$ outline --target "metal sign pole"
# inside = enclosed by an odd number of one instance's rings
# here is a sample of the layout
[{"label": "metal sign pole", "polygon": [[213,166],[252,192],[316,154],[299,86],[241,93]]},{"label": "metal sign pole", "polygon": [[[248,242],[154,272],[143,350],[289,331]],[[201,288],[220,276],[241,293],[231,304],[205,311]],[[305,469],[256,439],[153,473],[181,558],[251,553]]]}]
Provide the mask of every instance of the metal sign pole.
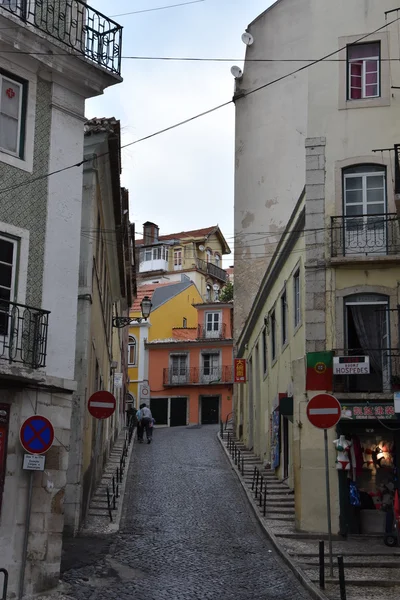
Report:
[{"label": "metal sign pole", "polygon": [[29,471],[28,493],[25,522],[25,528],[23,546],[23,550],[19,586],[19,592],[18,599],[21,600],[23,596],[24,592],[24,584],[25,574],[27,559],[27,555],[29,536],[30,522],[32,502],[33,482],[34,471]]},{"label": "metal sign pole", "polygon": [[328,438],[327,429],[324,429],[325,460],[326,480],[327,509],[328,532],[329,550],[330,572],[330,576],[333,577],[333,560],[332,537],[331,510],[330,499],[329,467],[328,450]]}]

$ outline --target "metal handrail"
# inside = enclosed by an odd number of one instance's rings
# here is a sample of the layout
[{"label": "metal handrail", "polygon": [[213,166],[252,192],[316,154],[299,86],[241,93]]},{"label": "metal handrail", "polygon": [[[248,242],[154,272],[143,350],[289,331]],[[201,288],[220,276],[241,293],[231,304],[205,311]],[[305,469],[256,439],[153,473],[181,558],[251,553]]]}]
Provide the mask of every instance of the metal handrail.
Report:
[{"label": "metal handrail", "polygon": [[107,506],[110,522],[113,522],[113,516],[112,511],[116,509],[116,502],[119,497],[119,486],[122,484],[125,467],[130,444],[131,443],[135,426],[132,421],[126,433],[123,447],[118,467],[117,468],[111,479],[111,484],[107,484],[106,490]]}]

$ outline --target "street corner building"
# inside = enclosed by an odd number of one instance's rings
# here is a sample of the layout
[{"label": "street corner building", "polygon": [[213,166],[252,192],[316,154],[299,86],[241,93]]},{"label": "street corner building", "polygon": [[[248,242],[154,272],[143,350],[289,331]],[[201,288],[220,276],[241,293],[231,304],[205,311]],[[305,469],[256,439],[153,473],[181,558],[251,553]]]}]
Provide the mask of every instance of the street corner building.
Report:
[{"label": "street corner building", "polygon": [[[80,242],[81,235],[83,134],[85,99],[102,94],[106,87],[120,83],[121,27],[80,0],[73,3],[51,0],[44,2],[17,2],[0,3],[0,28],[2,32],[0,47],[0,295],[0,383],[2,390],[0,405],[0,566],[9,572],[9,597],[20,597],[52,587],[58,582],[64,517],[64,504],[70,443],[72,395],[76,390],[75,360]],[[46,416],[54,429],[54,442],[45,456],[45,470],[36,472],[23,469],[24,452],[19,439],[21,425],[32,415]],[[105,44],[100,32],[112,31]],[[44,432],[31,432],[39,438]],[[96,25],[85,26],[88,19]]]},{"label": "street corner building", "polygon": [[[235,434],[295,490],[295,527],[300,531],[323,532],[327,530],[323,433],[307,420],[307,401],[323,391],[334,395],[342,405],[339,424],[328,431],[333,531],[348,534],[388,533],[393,525],[387,515],[393,507],[399,482],[395,471],[400,459],[400,409],[397,403],[400,385],[399,319],[400,237],[398,214],[399,183],[400,95],[391,85],[400,78],[400,67],[390,59],[398,52],[397,24],[391,23],[391,12],[399,8],[398,3],[388,0],[373,5],[365,0],[345,2],[279,0],[248,26],[252,42],[247,48],[243,75],[236,83],[235,262],[235,340],[237,357],[246,361],[247,380],[235,386],[234,415]],[[254,87],[254,81],[267,81],[283,76],[293,69],[284,62],[263,63],[256,60],[271,56],[289,60],[301,57],[319,58],[336,49],[335,60],[323,61],[247,98],[245,93]]]},{"label": "street corner building", "polygon": [[[228,280],[228,275],[221,265],[221,256],[231,252],[218,227],[213,227],[160,236],[157,225],[147,222],[144,226],[143,240],[137,240],[136,247],[139,255],[138,294],[131,311],[132,318],[141,321],[131,324],[128,353],[130,402],[138,407],[143,401],[149,405],[158,426],[182,426],[217,423],[228,418],[232,410],[233,368],[233,303],[223,301],[223,290]],[[151,314],[147,320],[140,319],[140,305],[144,297],[150,298],[152,305]]]}]

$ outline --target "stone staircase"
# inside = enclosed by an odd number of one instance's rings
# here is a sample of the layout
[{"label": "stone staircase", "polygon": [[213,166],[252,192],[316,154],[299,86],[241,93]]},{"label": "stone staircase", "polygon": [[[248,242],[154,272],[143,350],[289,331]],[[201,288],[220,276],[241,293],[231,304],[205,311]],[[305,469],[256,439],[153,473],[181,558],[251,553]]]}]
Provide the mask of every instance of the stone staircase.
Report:
[{"label": "stone staircase", "polygon": [[[86,519],[81,534],[105,533],[110,530],[110,526],[117,520],[123,500],[123,494],[132,448],[134,443],[135,435],[132,438],[131,444],[129,444],[129,436],[127,428],[123,428],[111,451],[101,480],[97,487],[95,492],[91,499]],[[109,490],[111,505],[112,522],[110,518],[107,495],[107,487]],[[115,491],[115,505],[112,499]]]},{"label": "stone staircase", "polygon": [[[283,522],[294,526],[295,515],[294,492],[283,482],[276,477],[274,471],[265,468],[259,458],[251,451],[246,448],[243,443],[235,440],[236,448],[240,450],[240,464],[238,466],[245,484],[256,502],[260,513],[266,521],[274,523],[276,521]],[[263,478],[262,490],[260,494],[260,478],[257,491],[255,481],[253,486],[255,467]],[[228,446],[228,432],[229,434],[229,439],[232,439],[232,432],[225,431],[223,436],[225,445]],[[265,504],[265,518],[264,515],[264,502]]]}]

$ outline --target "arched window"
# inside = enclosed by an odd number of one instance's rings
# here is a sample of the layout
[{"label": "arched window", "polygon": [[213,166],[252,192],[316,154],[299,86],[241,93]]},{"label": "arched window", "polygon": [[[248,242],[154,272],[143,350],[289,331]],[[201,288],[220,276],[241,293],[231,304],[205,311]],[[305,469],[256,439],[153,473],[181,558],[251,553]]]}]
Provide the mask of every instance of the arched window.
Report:
[{"label": "arched window", "polygon": [[213,254],[211,249],[209,248],[207,248],[206,251],[206,259],[208,263],[211,263],[212,261],[212,256]]},{"label": "arched window", "polygon": [[221,266],[221,256],[217,253],[215,253],[215,265],[219,267]]},{"label": "arched window", "polygon": [[130,334],[129,338],[128,351],[128,365],[131,366],[135,366],[137,361],[137,345],[136,338]]},{"label": "arched window", "polygon": [[344,249],[346,254],[386,254],[388,241],[387,203],[386,184],[386,168],[381,165],[366,164],[349,167],[343,170],[343,213],[344,217],[345,245]]}]

